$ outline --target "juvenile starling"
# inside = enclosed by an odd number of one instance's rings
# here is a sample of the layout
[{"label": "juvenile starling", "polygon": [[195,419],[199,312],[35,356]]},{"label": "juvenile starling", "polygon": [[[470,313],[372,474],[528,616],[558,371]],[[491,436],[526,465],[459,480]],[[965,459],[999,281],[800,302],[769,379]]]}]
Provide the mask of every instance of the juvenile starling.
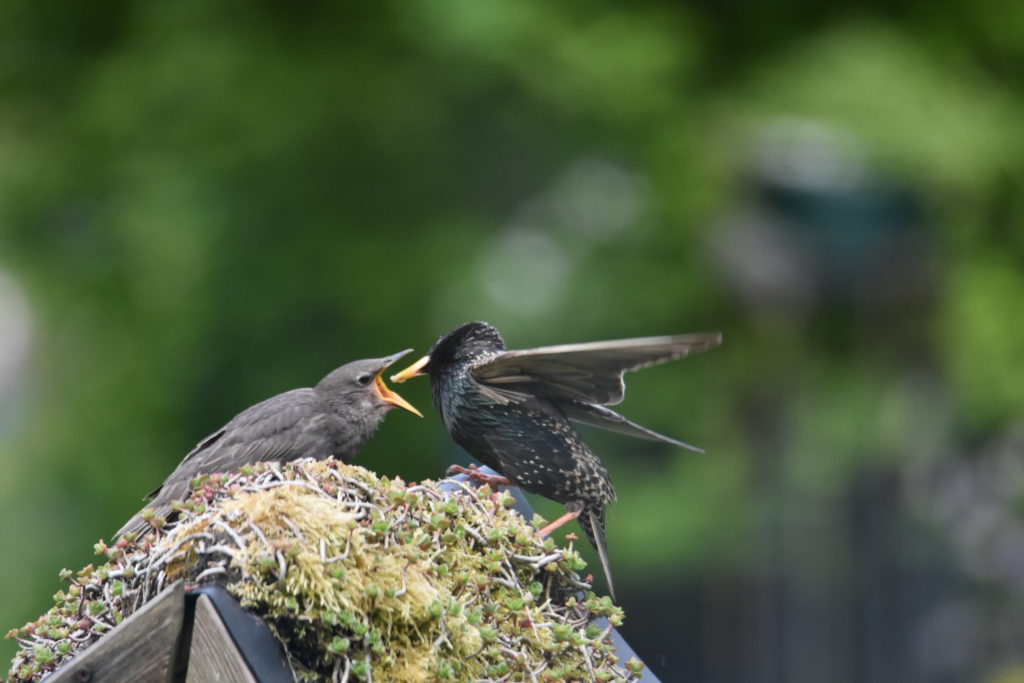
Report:
[{"label": "juvenile starling", "polygon": [[605,406],[619,403],[624,395],[623,373],[676,359],[717,346],[722,339],[719,333],[653,337],[555,346],[508,351],[500,333],[488,323],[470,322],[458,327],[439,338],[425,357],[391,378],[395,383],[424,374],[429,376],[434,402],[455,442],[478,460],[502,474],[511,484],[566,505],[567,514],[545,529],[549,531],[576,517],[598,553],[610,592],[614,596],[605,540],[605,507],[616,498],[609,474],[569,421],[573,421],[690,449],[700,450],[636,424]]},{"label": "juvenile starling", "polygon": [[[197,475],[217,472],[229,472],[247,464],[268,461],[288,461],[303,457],[322,459],[332,455],[345,462],[352,461],[379,426],[390,409],[397,406],[422,417],[418,410],[385,385],[382,374],[390,366],[412,350],[408,349],[385,358],[362,360],[346,364],[331,372],[314,387],[297,389],[274,396],[243,411],[221,428],[198,443],[167,479],[147,497],[156,514],[162,516],[171,511],[171,503],[186,498],[190,482]],[[143,532],[148,525],[139,512],[114,537],[129,532]]]}]

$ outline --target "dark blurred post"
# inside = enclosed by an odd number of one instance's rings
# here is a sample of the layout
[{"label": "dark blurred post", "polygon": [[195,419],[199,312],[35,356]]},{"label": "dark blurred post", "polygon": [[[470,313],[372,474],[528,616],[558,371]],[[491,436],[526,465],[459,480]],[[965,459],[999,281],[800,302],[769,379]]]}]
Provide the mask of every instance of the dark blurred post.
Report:
[{"label": "dark blurred post", "polygon": [[932,569],[936,546],[909,515],[902,491],[903,471],[916,460],[951,446],[948,400],[929,346],[929,326],[937,285],[935,233],[913,191],[876,172],[861,158],[858,146],[839,132],[809,121],[790,121],[765,129],[746,169],[742,197],[713,233],[712,253],[747,327],[729,343],[757,346],[761,365],[750,377],[737,405],[749,444],[755,526],[745,577],[713,582],[707,589],[705,630],[709,640],[701,680],[777,683],[914,680],[913,631],[921,610],[945,580],[943,569]]}]

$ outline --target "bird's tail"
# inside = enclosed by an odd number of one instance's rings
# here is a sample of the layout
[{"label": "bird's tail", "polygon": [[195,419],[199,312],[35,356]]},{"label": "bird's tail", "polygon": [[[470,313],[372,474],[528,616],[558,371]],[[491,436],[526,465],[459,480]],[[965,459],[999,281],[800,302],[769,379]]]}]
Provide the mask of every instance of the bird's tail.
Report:
[{"label": "bird's tail", "polygon": [[606,580],[609,593],[613,600],[616,599],[607,551],[605,528],[605,506],[586,506],[579,517],[579,522],[590,542],[597,552]]},{"label": "bird's tail", "polygon": [[[134,533],[139,537],[145,534],[153,528],[147,520],[142,517],[142,511],[137,513],[114,534],[113,538],[116,539],[125,534],[130,532]],[[171,507],[167,505],[152,505],[146,506],[154,511],[156,517],[166,517],[171,511]]]}]

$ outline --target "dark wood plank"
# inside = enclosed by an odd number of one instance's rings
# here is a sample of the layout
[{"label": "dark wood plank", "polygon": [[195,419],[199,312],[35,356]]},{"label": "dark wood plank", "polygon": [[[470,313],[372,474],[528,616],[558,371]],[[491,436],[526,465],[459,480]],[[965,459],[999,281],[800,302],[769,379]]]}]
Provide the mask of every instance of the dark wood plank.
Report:
[{"label": "dark wood plank", "polygon": [[207,596],[203,595],[198,598],[196,605],[187,678],[185,683],[257,683],[233,641],[211,601]]},{"label": "dark wood plank", "polygon": [[143,683],[162,683],[168,680],[182,629],[185,605],[183,583],[179,581],[168,588],[91,646],[68,662],[47,679],[48,683],[121,683],[128,681]]}]

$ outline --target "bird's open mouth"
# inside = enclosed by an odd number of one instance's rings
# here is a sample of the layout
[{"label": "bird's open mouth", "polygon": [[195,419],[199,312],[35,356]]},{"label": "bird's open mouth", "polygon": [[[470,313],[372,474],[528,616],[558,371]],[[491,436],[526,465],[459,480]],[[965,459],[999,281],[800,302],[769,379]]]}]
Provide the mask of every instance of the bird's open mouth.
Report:
[{"label": "bird's open mouth", "polygon": [[391,376],[391,380],[396,383],[402,383],[413,377],[420,376],[426,374],[423,370],[430,360],[430,356],[428,355],[423,357],[405,369]]},{"label": "bird's open mouth", "polygon": [[399,359],[411,351],[411,348],[402,352],[393,355],[385,359],[385,363],[376,374],[374,378],[374,386],[377,393],[383,401],[390,404],[404,409],[420,417],[423,417],[419,411],[397,393],[389,389],[384,380],[383,375],[386,369]]}]

